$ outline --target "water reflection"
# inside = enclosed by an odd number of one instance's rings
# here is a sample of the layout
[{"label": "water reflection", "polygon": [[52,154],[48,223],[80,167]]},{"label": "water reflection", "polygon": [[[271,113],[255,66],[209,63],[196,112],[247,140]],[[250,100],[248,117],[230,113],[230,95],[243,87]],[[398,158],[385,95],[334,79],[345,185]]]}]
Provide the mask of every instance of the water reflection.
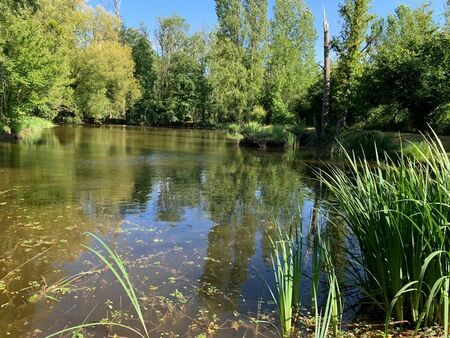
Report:
[{"label": "water reflection", "polygon": [[[210,131],[109,127],[58,127],[44,132],[38,141],[13,144],[0,144],[0,277],[4,281],[0,286],[0,336],[42,335],[87,320],[83,316],[90,312],[90,320],[101,319],[119,309],[125,308],[120,290],[110,274],[103,271],[76,282],[80,291],[69,290],[67,294],[54,295],[31,302],[30,297],[57,280],[95,267],[94,258],[86,253],[81,243],[93,244],[83,234],[87,231],[102,234],[126,258],[139,289],[148,297],[155,295],[146,314],[158,332],[199,333],[203,328],[186,319],[188,315],[199,320],[203,307],[227,320],[235,316],[234,311],[242,311],[244,302],[246,311],[256,312],[258,299],[269,299],[269,294],[263,279],[273,282],[268,263],[270,252],[270,237],[275,228],[274,224],[291,222],[301,210],[308,213],[318,208],[322,199],[320,190],[311,179],[308,167],[302,161],[286,161],[283,154],[243,150],[223,139],[219,133]],[[185,315],[162,324],[154,319],[161,315],[156,311],[165,299],[182,298],[175,290],[191,296],[189,303],[181,302]],[[242,328],[226,331],[225,336],[242,335]]]}]

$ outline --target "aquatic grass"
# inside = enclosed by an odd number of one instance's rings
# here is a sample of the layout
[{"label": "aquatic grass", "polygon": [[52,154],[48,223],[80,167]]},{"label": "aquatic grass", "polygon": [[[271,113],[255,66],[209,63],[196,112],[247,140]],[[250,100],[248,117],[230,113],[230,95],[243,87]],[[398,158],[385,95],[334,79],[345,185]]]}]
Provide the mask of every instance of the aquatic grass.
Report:
[{"label": "aquatic grass", "polygon": [[104,250],[106,251],[107,255],[103,254],[102,251],[93,248],[82,244],[82,246],[97,256],[114,275],[125,292],[135,311],[144,331],[144,334],[129,326],[117,323],[107,321],[103,321],[92,323],[81,324],[67,328],[47,336],[46,338],[54,337],[64,333],[68,333],[85,328],[110,325],[126,329],[135,333],[144,338],[150,338],[149,334],[135,290],[128,273],[122,260],[118,254],[114,251],[98,236],[89,232],[87,234],[97,241]]},{"label": "aquatic grass", "polygon": [[289,337],[292,332],[292,326],[293,318],[300,305],[300,287],[303,264],[302,246],[303,246],[302,234],[298,231],[297,227],[291,228],[288,232],[284,229],[278,226],[278,239],[271,241],[273,251],[272,258],[273,269],[275,277],[277,292],[277,297],[272,293],[274,300],[277,304],[280,318],[282,337]]},{"label": "aquatic grass", "polygon": [[[443,318],[444,337],[448,338],[449,328],[450,288],[450,275],[445,275],[440,277],[431,288],[424,308],[416,325],[416,335],[422,322],[429,322],[429,318],[433,315],[434,308],[432,303],[437,302],[443,305]],[[440,251],[436,251],[426,258],[421,270],[421,276],[420,280],[411,282],[404,286],[396,295],[389,306],[385,322],[385,337],[388,336],[389,325],[392,312],[398,299],[408,293],[413,292],[418,290],[422,290],[422,286],[424,281],[424,276],[426,275],[429,264],[434,260],[444,257],[446,264],[449,264],[450,258],[450,252]]]},{"label": "aquatic grass", "polygon": [[429,149],[427,143],[423,141],[417,142],[412,142],[408,141],[408,144],[403,148],[403,152],[404,156],[411,157],[421,161],[424,161],[432,156],[433,155],[429,153]]},{"label": "aquatic grass", "polygon": [[[324,338],[329,337],[330,328],[332,326],[333,336],[337,337],[339,332],[343,306],[339,283],[336,273],[335,266],[331,254],[329,240],[323,239],[320,233],[320,229],[314,229],[313,249],[312,258],[312,290],[315,331],[315,338]],[[318,299],[319,291],[320,275],[321,267],[326,275],[328,290],[325,306],[321,309],[320,308]]]},{"label": "aquatic grass", "polygon": [[51,334],[44,337],[46,338],[50,338],[60,336],[63,334],[68,333],[72,333],[79,330],[84,329],[97,327],[102,326],[114,326],[116,327],[125,329],[135,333],[139,336],[143,338],[148,338],[149,336],[148,335],[144,336],[142,333],[135,329],[129,326],[117,323],[105,321],[104,321],[99,322],[82,324],[67,328]]},{"label": "aquatic grass", "polygon": [[140,321],[145,333],[145,337],[149,337],[148,331],[142,312],[139,301],[128,273],[125,268],[124,264],[119,255],[108,246],[101,238],[96,235],[92,233],[87,233],[92,237],[104,248],[107,253],[108,253],[109,257],[105,256],[100,251],[85,245],[81,245],[96,255],[108,268],[115,276],[127,295],[128,298],[132,304],[135,311]]},{"label": "aquatic grass", "polygon": [[32,116],[24,116],[18,118],[11,122],[10,128],[12,133],[20,134],[24,132],[35,132],[46,128],[50,128],[54,126],[53,123],[43,118]]},{"label": "aquatic grass", "polygon": [[[366,269],[366,289],[369,295],[388,312],[392,305],[392,316],[399,321],[407,320],[413,323],[424,325],[435,323],[445,324],[447,320],[446,288],[432,288],[444,277],[450,275],[448,260],[441,257],[428,262],[427,269],[423,272],[423,267],[428,258],[436,252],[449,252],[450,247],[449,234],[450,208],[450,161],[439,138],[434,133],[433,137],[424,136],[425,150],[418,148],[421,158],[407,156],[402,148],[397,158],[391,158],[386,155],[386,161],[382,161],[376,147],[375,164],[344,150],[348,166],[344,168],[331,165],[328,170],[319,173],[320,178],[333,194],[337,203],[332,205],[335,211],[341,214],[346,224],[358,240],[361,255],[359,263]],[[427,316],[421,322],[421,315],[427,308]]]}]

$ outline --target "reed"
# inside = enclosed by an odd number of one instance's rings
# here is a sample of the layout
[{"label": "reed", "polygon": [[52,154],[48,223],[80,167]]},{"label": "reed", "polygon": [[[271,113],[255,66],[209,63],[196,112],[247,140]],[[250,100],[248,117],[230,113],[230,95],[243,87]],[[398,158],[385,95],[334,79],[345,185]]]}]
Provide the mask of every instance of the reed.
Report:
[{"label": "reed", "polygon": [[282,336],[287,337],[291,336],[292,330],[293,318],[300,305],[300,287],[303,264],[302,244],[303,244],[302,236],[296,227],[292,228],[288,232],[280,227],[278,227],[278,238],[272,241],[272,246],[273,250],[272,259],[273,269],[275,277],[277,291],[277,295],[274,299],[278,307],[279,312]]},{"label": "reed", "polygon": [[[329,246],[330,246],[329,240],[325,240],[320,233],[320,229],[315,229],[313,242],[312,265],[312,298],[314,315],[315,333],[315,338],[325,338],[330,336],[330,326],[333,333],[332,337],[337,337],[339,333],[343,307],[339,284],[334,264]],[[328,291],[325,304],[321,309],[318,298],[319,294],[320,272],[322,271],[326,276]]]},{"label": "reed", "polygon": [[106,253],[105,254],[101,251],[85,245],[81,245],[90,251],[102,261],[105,265],[114,275],[125,292],[135,311],[144,331],[144,334],[129,326],[112,322],[103,321],[94,323],[87,323],[75,326],[59,331],[48,336],[46,338],[54,337],[64,333],[68,333],[85,328],[89,328],[97,326],[114,326],[123,328],[135,333],[144,338],[150,338],[149,334],[135,290],[128,273],[122,260],[119,255],[106,244],[101,238],[94,234],[88,232],[88,235],[97,241]]},{"label": "reed", "polygon": [[450,211],[450,161],[439,138],[434,133],[432,137],[424,136],[424,142],[414,150],[419,156],[407,156],[402,148],[397,158],[390,158],[386,155],[386,161],[381,161],[377,149],[375,164],[364,159],[358,158],[344,151],[348,165],[344,168],[331,165],[326,172],[320,172],[319,177],[333,194],[337,203],[332,206],[336,212],[341,214],[347,225],[358,240],[361,255],[359,263],[366,269],[366,290],[373,300],[399,321],[407,320],[420,326],[437,322],[448,326],[448,293],[449,259],[447,255],[436,253],[448,253],[450,249],[449,233]]}]

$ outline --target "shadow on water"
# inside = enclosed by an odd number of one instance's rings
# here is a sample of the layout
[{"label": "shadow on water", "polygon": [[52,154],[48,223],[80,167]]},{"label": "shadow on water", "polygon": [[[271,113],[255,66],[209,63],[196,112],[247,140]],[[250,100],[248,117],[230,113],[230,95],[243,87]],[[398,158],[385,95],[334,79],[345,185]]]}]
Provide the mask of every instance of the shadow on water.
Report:
[{"label": "shadow on water", "polygon": [[[44,336],[67,326],[107,318],[126,323],[134,323],[131,310],[115,280],[81,244],[93,245],[85,235],[86,231],[94,232],[107,239],[110,244],[125,260],[144,306],[144,314],[153,333],[185,333],[189,336],[214,332],[219,336],[276,336],[272,326],[252,323],[249,317],[275,322],[274,307],[266,282],[273,287],[273,277],[270,264],[270,236],[274,234],[276,223],[287,225],[294,217],[301,225],[306,237],[311,219],[324,222],[317,212],[323,205],[324,193],[312,178],[310,166],[290,154],[247,151],[224,139],[219,133],[212,131],[109,127],[86,127],[59,127],[45,131],[36,142],[0,143],[0,336]],[[343,254],[342,244],[347,240],[335,234],[335,249],[337,257]],[[305,282],[303,300],[306,305],[311,298],[309,285]],[[60,283],[66,278],[87,271],[68,283]],[[103,328],[90,332],[100,337],[106,334]]]}]

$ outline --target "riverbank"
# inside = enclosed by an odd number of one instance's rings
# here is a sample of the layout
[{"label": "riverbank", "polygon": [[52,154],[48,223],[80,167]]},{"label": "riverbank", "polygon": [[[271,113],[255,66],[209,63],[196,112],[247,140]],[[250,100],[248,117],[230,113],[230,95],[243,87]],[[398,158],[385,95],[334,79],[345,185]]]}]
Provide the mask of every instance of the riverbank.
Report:
[{"label": "riverbank", "polygon": [[15,121],[10,125],[5,125],[0,123],[0,140],[5,141],[17,141],[24,138],[31,137],[36,133],[38,133],[44,129],[53,127],[55,125],[53,123],[45,119],[37,117],[23,117]]}]

